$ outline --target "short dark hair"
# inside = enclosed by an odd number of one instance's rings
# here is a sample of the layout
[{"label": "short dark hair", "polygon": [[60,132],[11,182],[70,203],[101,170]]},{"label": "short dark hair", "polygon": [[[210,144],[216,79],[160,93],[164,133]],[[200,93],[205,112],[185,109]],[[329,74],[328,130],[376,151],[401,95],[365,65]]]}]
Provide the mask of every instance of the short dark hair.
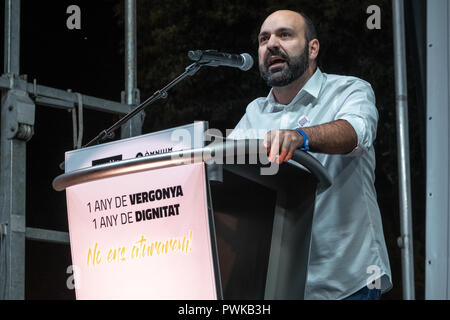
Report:
[{"label": "short dark hair", "polygon": [[[297,12],[304,18],[306,27],[305,29],[305,33],[306,47],[309,53],[309,49],[308,45],[311,40],[315,39],[319,40],[317,30],[313,22],[306,14],[302,12]],[[315,61],[316,65],[320,65],[320,51],[319,54],[315,59]]]},{"label": "short dark hair", "polygon": [[318,36],[316,28],[313,22],[305,13],[301,12],[298,13],[304,18],[306,26],[305,35],[305,36],[307,43],[314,39],[318,39]]}]

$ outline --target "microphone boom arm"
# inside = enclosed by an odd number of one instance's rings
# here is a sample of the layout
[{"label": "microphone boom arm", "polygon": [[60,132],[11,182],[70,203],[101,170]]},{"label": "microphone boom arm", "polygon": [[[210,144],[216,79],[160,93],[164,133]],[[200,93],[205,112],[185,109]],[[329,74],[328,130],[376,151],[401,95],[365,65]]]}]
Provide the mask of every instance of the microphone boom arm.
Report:
[{"label": "microphone boom arm", "polygon": [[184,72],[160,90],[158,90],[151,96],[138,106],[115,123],[110,127],[102,131],[93,139],[83,146],[81,148],[89,147],[96,143],[101,142],[109,138],[111,139],[113,136],[115,131],[124,124],[145,108],[153,103],[158,100],[167,98],[169,90],[181,81],[188,76],[192,76],[203,66],[208,64],[206,63],[195,62],[187,67]]}]

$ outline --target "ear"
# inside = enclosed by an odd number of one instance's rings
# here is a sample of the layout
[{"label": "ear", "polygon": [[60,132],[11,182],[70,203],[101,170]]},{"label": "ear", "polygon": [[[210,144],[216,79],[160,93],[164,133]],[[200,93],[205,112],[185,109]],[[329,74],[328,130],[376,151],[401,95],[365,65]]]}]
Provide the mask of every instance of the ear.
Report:
[{"label": "ear", "polygon": [[309,42],[309,59],[312,60],[316,60],[317,57],[319,53],[320,48],[320,44],[318,39],[314,39]]}]

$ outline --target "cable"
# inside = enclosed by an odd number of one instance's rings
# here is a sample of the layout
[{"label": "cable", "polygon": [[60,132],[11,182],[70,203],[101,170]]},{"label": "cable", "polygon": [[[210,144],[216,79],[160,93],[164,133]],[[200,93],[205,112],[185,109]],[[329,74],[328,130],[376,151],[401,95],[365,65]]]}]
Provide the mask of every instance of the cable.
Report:
[{"label": "cable", "polygon": [[73,148],[76,149],[77,143],[77,135],[78,137],[77,128],[77,121],[76,117],[77,117],[76,113],[76,109],[74,107],[72,110],[72,116],[73,134]]},{"label": "cable", "polygon": [[[78,101],[77,109],[74,108],[72,110],[72,114],[73,136],[73,148],[76,149],[80,149],[82,144],[82,140],[84,131],[83,122],[83,106],[82,95],[79,93],[75,93],[77,96]],[[78,125],[77,122],[77,110],[78,108]]]},{"label": "cable", "polygon": [[78,99],[78,128],[79,132],[78,135],[77,146],[76,144],[77,149],[80,149],[82,145],[82,139],[84,131],[83,124],[83,106],[82,95],[79,93],[74,93],[77,95]]},{"label": "cable", "polygon": [[8,267],[7,260],[7,250],[5,245],[4,247],[4,240],[6,237],[7,229],[6,224],[1,224],[0,227],[0,257],[2,256],[2,252],[4,249],[4,261],[5,262],[0,265],[0,275],[4,277],[4,284],[2,292],[2,298],[0,299],[4,300],[6,299],[7,279],[8,279],[7,272],[7,265]]}]

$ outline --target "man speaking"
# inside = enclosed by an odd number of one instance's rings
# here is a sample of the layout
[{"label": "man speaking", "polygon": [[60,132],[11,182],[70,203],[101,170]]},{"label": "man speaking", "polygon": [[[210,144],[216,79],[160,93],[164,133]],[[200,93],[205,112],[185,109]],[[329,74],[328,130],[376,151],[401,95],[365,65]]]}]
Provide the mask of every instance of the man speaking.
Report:
[{"label": "man speaking", "polygon": [[[257,99],[249,104],[243,117],[228,138],[235,139],[263,139],[269,154],[269,160],[281,163],[288,161],[296,149],[308,150],[326,168],[332,178],[333,186],[317,195],[313,222],[310,257],[305,294],[305,299],[356,299],[375,300],[392,287],[391,273],[374,183],[375,177],[375,156],[373,143],[376,136],[378,117],[373,90],[369,83],[355,77],[339,76],[322,73],[316,62],[320,47],[314,24],[305,14],[281,9],[269,15],[262,25],[258,37],[258,49],[259,67],[261,75],[271,89],[267,97]],[[254,135],[262,131],[267,132],[264,137]]]}]

